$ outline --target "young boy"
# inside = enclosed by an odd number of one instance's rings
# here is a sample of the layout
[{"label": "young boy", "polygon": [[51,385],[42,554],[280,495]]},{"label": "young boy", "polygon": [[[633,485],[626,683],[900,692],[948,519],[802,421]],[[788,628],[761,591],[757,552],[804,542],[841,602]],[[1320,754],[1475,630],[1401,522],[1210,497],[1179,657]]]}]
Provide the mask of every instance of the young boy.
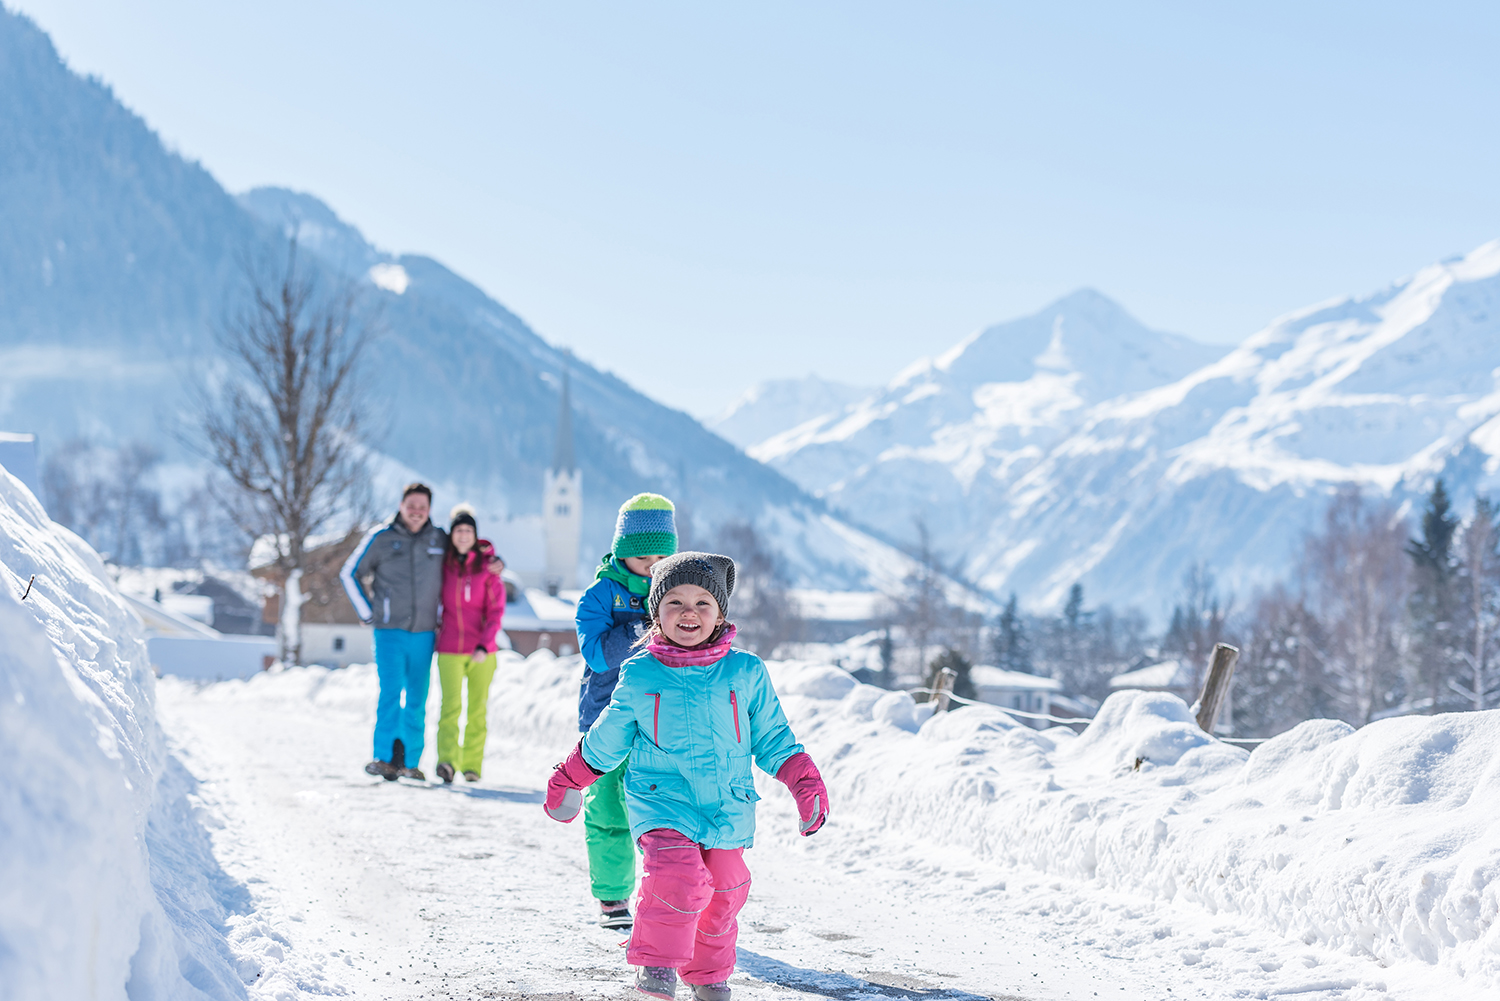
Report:
[{"label": "young boy", "polygon": [[[581,596],[576,617],[579,645],[586,664],[579,697],[579,730],[586,733],[610,702],[623,662],[636,652],[633,648],[649,627],[646,602],[651,586],[650,569],[657,561],[676,552],[675,508],[665,496],[642,492],[620,507],[611,553],[603,558],[593,585]],[[635,848],[626,811],[622,777],[628,760],[601,777],[585,791],[584,817],[592,893],[601,903],[601,925],[610,928],[627,928],[632,922],[628,901],[635,884]]]}]

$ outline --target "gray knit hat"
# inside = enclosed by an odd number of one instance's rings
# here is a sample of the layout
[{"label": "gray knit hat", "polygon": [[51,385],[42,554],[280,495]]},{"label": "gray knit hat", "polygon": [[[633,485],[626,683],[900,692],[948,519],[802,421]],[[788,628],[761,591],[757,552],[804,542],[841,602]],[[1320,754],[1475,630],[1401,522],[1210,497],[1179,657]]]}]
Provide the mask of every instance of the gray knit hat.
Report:
[{"label": "gray knit hat", "polygon": [[686,551],[660,560],[651,567],[652,582],[648,597],[648,611],[652,619],[656,619],[658,603],[665,594],[677,586],[688,584],[699,586],[710,593],[719,605],[720,613],[727,616],[729,600],[735,587],[736,569],[734,561],[727,556],[700,552]]}]

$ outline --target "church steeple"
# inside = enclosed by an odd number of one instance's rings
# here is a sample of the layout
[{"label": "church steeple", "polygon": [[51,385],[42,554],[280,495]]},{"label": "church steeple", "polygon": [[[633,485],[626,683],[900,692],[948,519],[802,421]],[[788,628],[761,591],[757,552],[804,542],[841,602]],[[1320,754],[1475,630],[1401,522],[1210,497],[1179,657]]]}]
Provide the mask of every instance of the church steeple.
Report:
[{"label": "church steeple", "polygon": [[575,461],[570,394],[570,378],[568,369],[564,367],[562,375],[562,384],[560,398],[560,411],[558,419],[552,470],[556,472],[572,472],[576,467]]},{"label": "church steeple", "polygon": [[560,406],[552,466],[544,474],[543,514],[546,555],[545,587],[555,595],[560,589],[576,589],[581,536],[582,501],[581,472],[576,463],[570,393],[570,376],[565,362],[560,393]]}]

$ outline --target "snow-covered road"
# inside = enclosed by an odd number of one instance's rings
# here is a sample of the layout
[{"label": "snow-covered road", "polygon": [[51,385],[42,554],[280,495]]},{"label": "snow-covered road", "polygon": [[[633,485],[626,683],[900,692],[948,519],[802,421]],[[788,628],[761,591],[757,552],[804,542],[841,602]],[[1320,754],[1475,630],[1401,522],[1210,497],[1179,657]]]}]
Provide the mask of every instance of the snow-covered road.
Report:
[{"label": "snow-covered road", "polygon": [[[334,994],[363,998],[584,998],[633,996],[619,936],[594,925],[595,905],[587,893],[581,825],[555,825],[538,808],[549,766],[567,749],[530,732],[493,733],[481,784],[388,784],[364,775],[374,698],[373,671],[357,668],[342,672],[296,671],[200,688],[167,678],[158,687],[160,717],[174,749],[199,782],[195,797],[224,871],[247,887],[250,904],[230,919],[230,939],[252,998],[290,999]],[[1025,869],[1000,869],[954,850],[920,845],[875,818],[840,811],[816,838],[796,838],[789,797],[766,795],[757,846],[746,855],[756,882],[742,919],[736,1000],[858,998],[1166,999],[1286,996],[1318,1000],[1447,997],[1415,983],[1389,983],[1374,964],[1285,941],[1234,917],[1122,895]]]}]

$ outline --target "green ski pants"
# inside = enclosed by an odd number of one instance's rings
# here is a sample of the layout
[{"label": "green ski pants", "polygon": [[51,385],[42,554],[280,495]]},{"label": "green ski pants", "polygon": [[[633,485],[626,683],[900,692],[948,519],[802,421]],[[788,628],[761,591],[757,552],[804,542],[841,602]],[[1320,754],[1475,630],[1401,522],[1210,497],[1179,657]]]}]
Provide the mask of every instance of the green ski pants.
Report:
[{"label": "green ski pants", "polygon": [[632,840],[623,787],[623,775],[628,763],[628,758],[617,767],[601,776],[584,791],[584,823],[592,893],[595,898],[604,901],[624,900],[629,898],[635,887],[636,865],[636,848]]},{"label": "green ski pants", "polygon": [[[456,771],[481,773],[487,732],[487,712],[488,692],[496,666],[496,655],[492,653],[480,661],[469,655],[440,653],[437,657],[441,694],[441,703],[437,733],[437,760],[452,764]],[[467,681],[468,710],[461,746],[458,725],[461,708],[461,695]]]}]

